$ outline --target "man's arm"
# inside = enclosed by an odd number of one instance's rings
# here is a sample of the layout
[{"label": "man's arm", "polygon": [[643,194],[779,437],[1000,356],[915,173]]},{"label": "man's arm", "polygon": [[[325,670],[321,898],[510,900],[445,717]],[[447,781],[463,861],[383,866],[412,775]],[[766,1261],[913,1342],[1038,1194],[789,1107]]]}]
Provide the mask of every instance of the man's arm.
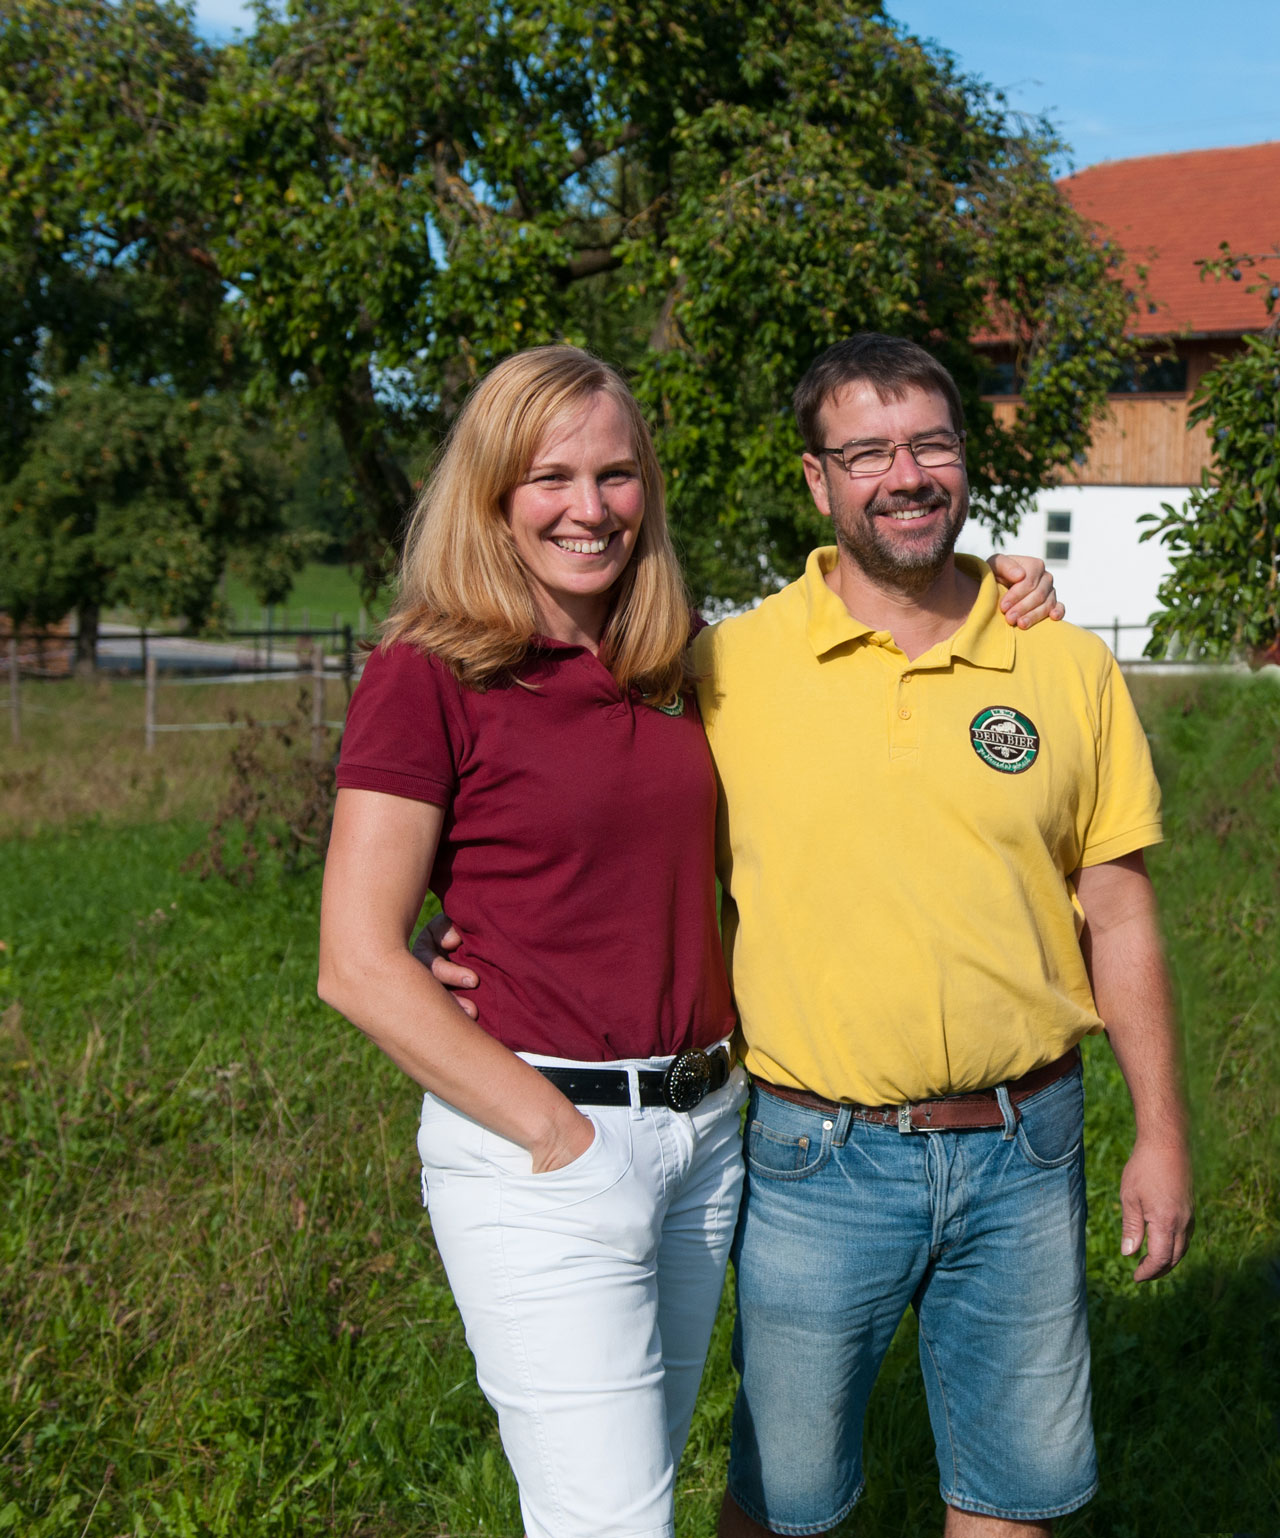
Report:
[{"label": "man's arm", "polygon": [[1193,1227],[1187,1114],[1169,982],[1160,941],[1155,900],[1141,851],[1078,871],[1075,885],[1087,922],[1081,939],[1098,1010],[1130,1094],[1136,1121],[1136,1139],[1121,1180],[1122,1254],[1135,1255],[1146,1237],[1147,1252],[1134,1273],[1138,1282],[1167,1274],[1184,1255]]}]

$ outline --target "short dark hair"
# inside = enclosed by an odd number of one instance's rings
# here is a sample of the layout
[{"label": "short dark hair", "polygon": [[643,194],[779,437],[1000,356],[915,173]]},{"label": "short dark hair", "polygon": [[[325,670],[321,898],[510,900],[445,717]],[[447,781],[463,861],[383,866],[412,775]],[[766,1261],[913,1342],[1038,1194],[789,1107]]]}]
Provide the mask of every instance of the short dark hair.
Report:
[{"label": "short dark hair", "polygon": [[955,432],[964,431],[964,415],[959,392],[950,372],[924,348],[906,338],[864,331],[830,346],[810,366],[794,391],[793,406],[805,449],[812,454],[823,447],[820,424],[821,411],[828,400],[848,384],[868,382],[882,400],[897,400],[912,387],[937,392],[946,398]]}]

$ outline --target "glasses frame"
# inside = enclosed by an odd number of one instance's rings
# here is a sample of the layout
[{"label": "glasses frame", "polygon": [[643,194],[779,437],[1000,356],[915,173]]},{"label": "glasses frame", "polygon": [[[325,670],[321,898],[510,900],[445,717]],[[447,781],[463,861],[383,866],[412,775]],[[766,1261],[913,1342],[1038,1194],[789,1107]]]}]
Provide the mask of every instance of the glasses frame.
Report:
[{"label": "glasses frame", "polygon": [[881,469],[868,471],[851,469],[845,458],[846,451],[855,444],[882,441],[878,440],[852,440],[837,448],[819,448],[816,452],[819,457],[826,456],[835,458],[848,476],[855,478],[866,478],[888,474],[893,467],[899,449],[906,448],[919,469],[923,470],[947,468],[952,465],[964,462],[967,431],[949,432],[949,436],[956,438],[956,457],[934,466],[922,466],[918,460],[913,443],[927,439],[932,435],[920,434],[914,439],[891,443],[885,442],[885,447],[890,453],[889,463]]}]

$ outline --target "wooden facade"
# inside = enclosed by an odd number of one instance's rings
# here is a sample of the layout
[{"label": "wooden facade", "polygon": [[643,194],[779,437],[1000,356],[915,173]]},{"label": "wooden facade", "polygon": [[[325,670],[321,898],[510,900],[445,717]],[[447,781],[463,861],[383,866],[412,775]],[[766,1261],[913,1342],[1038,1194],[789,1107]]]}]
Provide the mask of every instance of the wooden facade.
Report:
[{"label": "wooden facade", "polygon": [[[1107,410],[1093,424],[1091,443],[1084,464],[1065,467],[1055,478],[1055,484],[1078,486],[1189,486],[1199,484],[1202,470],[1211,467],[1212,453],[1207,424],[1188,425],[1191,399],[1202,377],[1216,359],[1240,347],[1239,341],[1220,339],[1186,339],[1171,344],[1175,353],[1187,365],[1186,391],[1151,394],[1126,393],[1109,396]],[[1016,415],[1020,400],[1017,396],[987,396],[998,422],[1008,424]]]},{"label": "wooden facade", "polygon": [[[1140,396],[1111,396],[1106,414],[1095,421],[1090,448],[1083,466],[1070,465],[1054,477],[1057,485],[1124,485],[1185,486],[1199,483],[1201,470],[1209,466],[1211,457],[1208,433],[1204,423],[1188,428],[1189,399],[1180,395]],[[1017,414],[1018,398],[1004,397],[992,401],[996,421],[1006,424]]]},{"label": "wooden facade", "polygon": [[[17,634],[19,667],[24,674],[43,677],[66,677],[72,672],[74,648],[69,619],[54,625],[40,628],[20,627]],[[8,658],[13,631],[12,622],[7,614],[0,610],[0,665]]]}]

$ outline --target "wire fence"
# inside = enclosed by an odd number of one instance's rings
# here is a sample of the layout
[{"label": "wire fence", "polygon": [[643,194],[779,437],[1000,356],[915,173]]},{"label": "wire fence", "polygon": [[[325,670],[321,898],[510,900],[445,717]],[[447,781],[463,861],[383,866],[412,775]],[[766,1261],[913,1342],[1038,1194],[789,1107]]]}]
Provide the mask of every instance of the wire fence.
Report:
[{"label": "wire fence", "polygon": [[[340,677],[348,693],[358,668],[354,627],[335,616],[335,625],[324,630],[303,626],[232,629],[213,638],[193,637],[184,633],[106,626],[97,634],[97,670],[141,678],[145,690],[144,737],[146,751],[153,751],[158,736],[170,732],[231,730],[244,726],[244,721],[168,722],[160,719],[159,690],[167,685],[245,684],[284,679],[311,679],[312,732],[317,742],[325,729],[341,729],[343,722],[324,717],[325,679]],[[22,737],[22,677],[50,679],[71,676],[80,641],[76,633],[65,629],[11,633],[8,638],[8,708],[11,740],[16,744]],[[1105,638],[1124,669],[1190,671],[1221,666],[1203,659],[1166,659],[1122,656],[1122,636],[1134,633],[1150,634],[1150,624],[1116,620],[1081,626]]]},{"label": "wire fence", "polygon": [[[97,671],[136,677],[140,671],[145,692],[143,733],[145,750],[153,752],[158,735],[172,732],[233,730],[248,724],[240,720],[188,722],[160,720],[160,688],[179,685],[246,684],[293,679],[310,680],[312,742],[317,751],[326,730],[343,728],[343,721],[326,719],[324,704],[327,679],[340,679],[348,696],[358,666],[352,625],[339,623],[329,630],[302,629],[234,630],[221,633],[216,639],[195,638],[183,633],[105,627],[96,637]],[[74,632],[62,630],[11,633],[8,638],[8,707],[11,742],[22,740],[23,678],[50,679],[71,677],[80,639]]]}]

